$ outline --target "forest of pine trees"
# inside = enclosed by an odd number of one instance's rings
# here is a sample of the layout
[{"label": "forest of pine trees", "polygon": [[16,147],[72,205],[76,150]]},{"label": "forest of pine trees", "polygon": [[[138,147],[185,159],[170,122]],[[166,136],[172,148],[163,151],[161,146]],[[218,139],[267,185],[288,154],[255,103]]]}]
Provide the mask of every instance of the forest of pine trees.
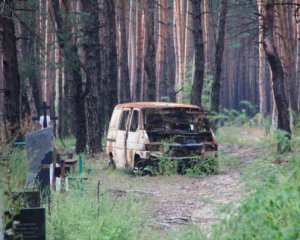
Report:
[{"label": "forest of pine trees", "polygon": [[72,135],[76,137],[76,152],[84,152],[87,147],[90,153],[101,151],[101,139],[104,135],[114,106],[119,103],[134,101],[170,101],[196,104],[204,109],[217,113],[225,108],[240,110],[245,108],[241,101],[247,101],[256,106],[261,117],[272,118],[272,125],[291,134],[292,125],[298,118],[300,107],[300,0],[294,0],[45,0],[1,0],[0,5],[0,117],[1,141],[6,141],[12,137],[16,138],[33,127],[33,118],[41,115],[41,105],[45,100],[51,107],[51,115],[59,116],[54,126],[58,137],[64,138]]}]

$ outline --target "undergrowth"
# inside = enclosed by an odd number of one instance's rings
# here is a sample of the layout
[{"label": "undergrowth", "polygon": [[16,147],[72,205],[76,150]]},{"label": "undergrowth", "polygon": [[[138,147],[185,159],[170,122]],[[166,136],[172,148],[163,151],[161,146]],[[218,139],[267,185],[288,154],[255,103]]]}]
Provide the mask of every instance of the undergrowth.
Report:
[{"label": "undergrowth", "polygon": [[102,192],[98,198],[95,193],[90,189],[83,192],[73,191],[62,194],[52,194],[51,199],[51,208],[47,220],[47,239],[52,240],[95,239],[99,240],[104,239],[139,239],[139,236],[143,236],[143,229],[147,229],[146,222],[141,217],[142,201],[130,195],[122,196],[116,195],[114,196],[106,192]]},{"label": "undergrowth", "polygon": [[256,161],[245,173],[245,177],[249,190],[247,191],[252,192],[241,204],[237,211],[232,214],[229,219],[216,226],[212,239],[300,239],[300,165],[298,160],[299,156],[292,156],[289,160],[289,162],[282,165],[276,165],[264,164],[260,161]]}]

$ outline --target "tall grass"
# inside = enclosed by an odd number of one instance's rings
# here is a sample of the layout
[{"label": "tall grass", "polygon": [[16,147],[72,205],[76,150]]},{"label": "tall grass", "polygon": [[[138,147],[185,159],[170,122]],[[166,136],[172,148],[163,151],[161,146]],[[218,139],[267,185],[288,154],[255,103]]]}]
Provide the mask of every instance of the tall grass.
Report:
[{"label": "tall grass", "polygon": [[216,227],[213,235],[213,239],[300,239],[300,169],[299,156],[292,156],[289,162],[281,166],[277,165],[273,166],[269,164],[262,165],[261,162],[257,162],[252,166],[251,171],[246,174],[246,178],[249,186],[253,193],[243,201],[237,211],[228,219]]},{"label": "tall grass", "polygon": [[147,227],[147,221],[142,220],[145,216],[145,212],[143,212],[143,205],[141,199],[138,199],[131,195],[120,196],[116,195],[114,196],[108,193],[103,192],[98,199],[94,191],[88,189],[83,192],[73,191],[62,194],[52,194],[51,199],[51,208],[49,213],[47,216],[47,239],[52,240],[68,240],[85,239],[90,240],[95,239],[99,240],[104,239],[140,239]]}]

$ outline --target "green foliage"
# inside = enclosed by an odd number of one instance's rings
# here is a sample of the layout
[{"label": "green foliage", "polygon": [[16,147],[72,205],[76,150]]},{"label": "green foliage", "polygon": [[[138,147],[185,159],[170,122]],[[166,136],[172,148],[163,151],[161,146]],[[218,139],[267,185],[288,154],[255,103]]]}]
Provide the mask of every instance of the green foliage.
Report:
[{"label": "green foliage", "polygon": [[300,176],[299,172],[300,168],[298,157],[295,156],[291,158],[289,163],[283,166],[272,166],[263,164],[261,161],[257,161],[246,177],[246,181],[249,183],[252,190],[252,194],[246,198],[238,209],[236,213],[232,213],[231,217],[215,228],[213,239],[300,239],[300,203],[299,199],[300,189]]},{"label": "green foliage", "polygon": [[274,131],[274,135],[276,139],[279,153],[283,153],[289,151],[291,149],[290,136],[287,132],[280,130],[279,131],[278,129]]},{"label": "green foliage", "polygon": [[202,96],[202,105],[203,109],[208,110],[210,110],[211,106],[210,99],[211,95],[212,83],[213,79],[213,75],[212,75],[207,72],[205,72],[204,78],[204,82]]},{"label": "green foliage", "polygon": [[171,232],[168,237],[164,238],[165,239],[170,239],[175,240],[173,239],[180,240],[199,240],[206,239],[206,238],[199,226],[192,224],[189,225],[184,227],[182,227],[180,228]]},{"label": "green foliage", "polygon": [[[254,115],[257,113],[256,106],[251,103],[248,101],[241,101],[239,104],[245,108],[240,111],[233,109],[228,109],[224,108],[217,114],[210,116],[210,121],[214,122],[218,121],[219,122],[221,126],[240,126],[248,122],[253,125],[253,121],[250,116],[256,116],[254,117],[256,120],[257,116]],[[246,113],[248,112],[249,114]]]},{"label": "green foliage", "polygon": [[[68,137],[70,138],[65,138],[63,139],[63,143],[61,141],[59,138],[56,139],[56,143],[55,143],[57,147],[59,147],[74,148],[76,145],[76,141],[75,137]],[[64,143],[64,146],[63,144]]]},{"label": "green foliage", "polygon": [[169,158],[167,158],[163,156],[162,156],[160,157],[159,157],[157,162],[158,164],[157,176],[158,175],[165,175],[169,176],[177,173],[178,167],[178,161],[173,160]]},{"label": "green foliage", "polygon": [[[183,87],[182,98],[182,102],[188,104],[190,103],[190,99],[192,88],[193,72],[194,70],[193,61],[189,61],[186,71],[186,79]],[[212,84],[213,76],[206,71],[205,70],[204,78],[204,82],[202,96],[202,106],[204,109],[209,110],[210,108],[210,97]]]},{"label": "green foliage", "polygon": [[205,158],[201,158],[199,157],[192,160],[189,167],[185,169],[185,173],[189,176],[195,177],[199,176],[215,174],[218,172],[219,166],[218,159],[216,156],[212,155],[210,156],[206,156]]},{"label": "green foliage", "polygon": [[189,61],[187,66],[186,73],[186,77],[185,82],[183,87],[182,96],[182,102],[188,104],[190,103],[190,99],[192,88],[192,84],[193,74],[194,70],[193,61]]},{"label": "green foliage", "polygon": [[86,189],[84,193],[73,191],[64,194],[54,193],[52,194],[51,203],[51,214],[47,214],[47,239],[52,240],[58,240],[63,239],[67,240],[80,239],[104,239],[138,239],[142,232],[142,228],[146,226],[145,220],[141,218],[142,201],[130,195],[125,196],[113,195],[106,192],[102,192],[99,197],[95,196],[94,192]]},{"label": "green foliage", "polygon": [[0,156],[6,159],[0,160],[0,191],[3,192],[9,190],[20,190],[24,189],[25,185],[25,183],[28,167],[28,163],[26,154],[25,150],[19,149],[20,148],[15,148],[12,150],[7,147],[2,146],[0,150]]}]

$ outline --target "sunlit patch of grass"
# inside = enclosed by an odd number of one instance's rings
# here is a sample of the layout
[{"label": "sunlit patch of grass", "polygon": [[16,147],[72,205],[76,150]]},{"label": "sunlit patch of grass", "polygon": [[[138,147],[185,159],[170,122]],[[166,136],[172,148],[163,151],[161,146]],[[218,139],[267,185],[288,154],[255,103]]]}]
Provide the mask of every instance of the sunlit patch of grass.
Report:
[{"label": "sunlit patch of grass", "polygon": [[223,127],[219,129],[218,130],[217,135],[217,139],[220,144],[231,145],[237,145],[235,144],[244,145],[254,145],[259,143],[262,139],[266,137],[264,134],[264,130],[262,128],[256,127],[251,127],[247,124],[242,125],[244,126],[233,126]]}]

